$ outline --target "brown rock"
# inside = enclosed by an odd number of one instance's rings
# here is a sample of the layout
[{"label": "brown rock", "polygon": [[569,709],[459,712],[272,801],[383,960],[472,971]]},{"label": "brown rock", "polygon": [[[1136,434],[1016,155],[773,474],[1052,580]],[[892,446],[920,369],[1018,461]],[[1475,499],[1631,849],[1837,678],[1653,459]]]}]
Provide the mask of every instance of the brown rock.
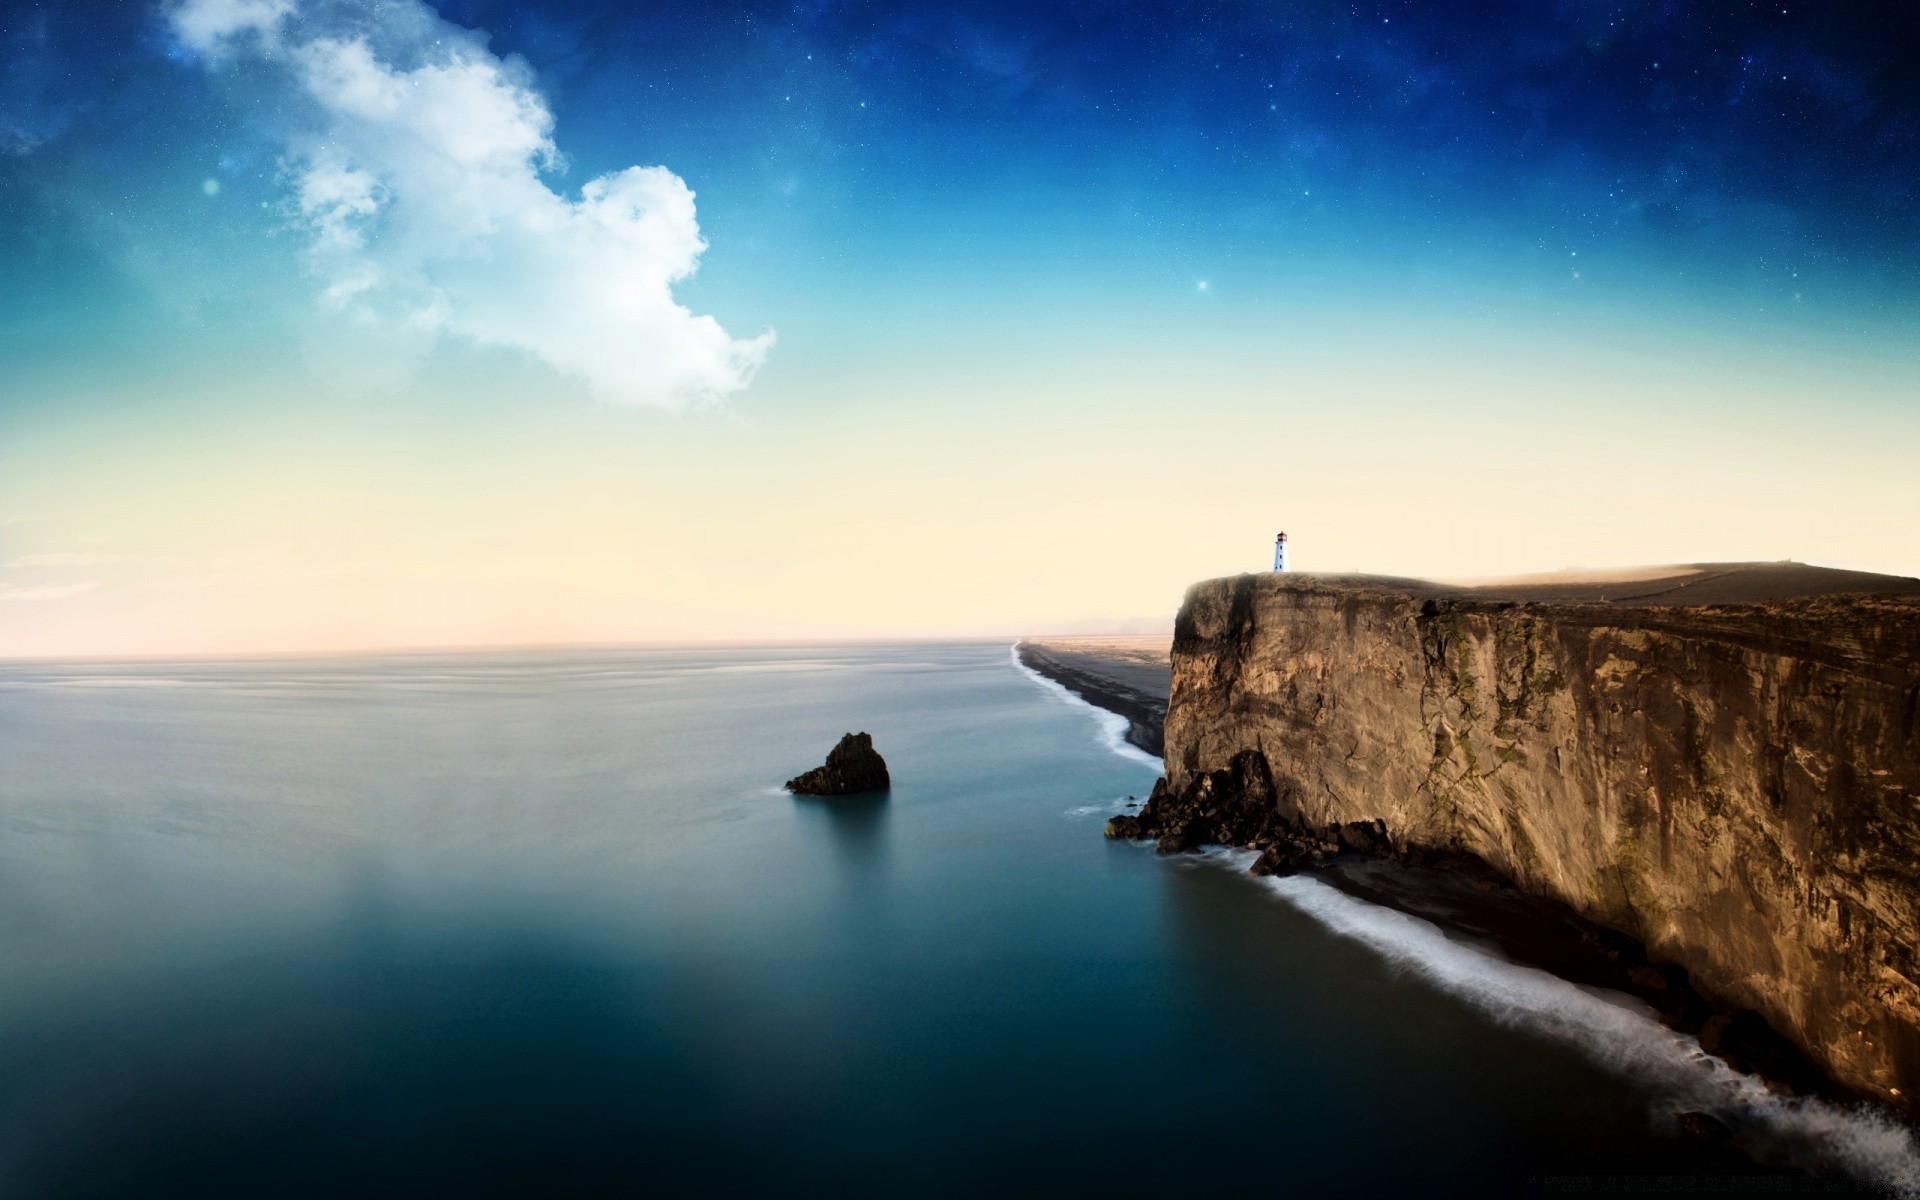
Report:
[{"label": "brown rock", "polygon": [[1708,1018],[1703,1024],[1697,1036],[1702,1049],[1707,1053],[1716,1056],[1723,1056],[1726,1051],[1726,1034],[1731,1022],[1731,1013],[1716,1013]]},{"label": "brown rock", "polygon": [[1349,821],[1337,827],[1335,839],[1342,849],[1369,857],[1379,857],[1392,853],[1392,845],[1383,821]]},{"label": "brown rock", "polygon": [[862,732],[846,734],[828,755],[825,764],[787,781],[786,790],[798,795],[835,796],[886,790],[890,789],[890,777],[884,759],[874,748],[869,734]]},{"label": "brown rock", "polygon": [[1628,977],[1634,983],[1642,987],[1654,990],[1665,990],[1669,985],[1665,974],[1653,966],[1646,964],[1633,966],[1628,972]]},{"label": "brown rock", "polygon": [[1564,902],[1584,917],[1643,942],[1650,957],[1684,967],[1697,991],[1772,1027],[1846,1084],[1909,1111],[1920,1085],[1920,581],[1767,565],[1689,569],[1607,587],[1459,588],[1383,578],[1262,575],[1211,581],[1191,589],[1177,621],[1165,741],[1168,778],[1141,812],[1141,830],[1171,850],[1209,842],[1249,846],[1293,830],[1361,852],[1348,826],[1374,822],[1412,862],[1446,851],[1476,855],[1523,892]]}]

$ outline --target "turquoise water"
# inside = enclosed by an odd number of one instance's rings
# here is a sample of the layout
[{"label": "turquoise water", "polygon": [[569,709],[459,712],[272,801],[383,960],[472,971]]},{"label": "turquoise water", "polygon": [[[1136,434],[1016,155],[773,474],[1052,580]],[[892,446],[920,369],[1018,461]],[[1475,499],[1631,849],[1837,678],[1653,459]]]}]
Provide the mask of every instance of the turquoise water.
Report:
[{"label": "turquoise water", "polygon": [[[1258,1187],[1295,1195],[1499,1195],[1544,1176],[1753,1169],[1665,1135],[1661,1084],[1489,1008],[1237,872],[1104,841],[1101,822],[1156,772],[1108,748],[1095,715],[1016,670],[1003,643],[727,650],[586,651],[135,665],[0,665],[0,1176],[8,1196],[634,1195],[1179,1195]],[[844,730],[871,731],[895,779],[887,799],[795,800],[776,785],[819,760]]]}]

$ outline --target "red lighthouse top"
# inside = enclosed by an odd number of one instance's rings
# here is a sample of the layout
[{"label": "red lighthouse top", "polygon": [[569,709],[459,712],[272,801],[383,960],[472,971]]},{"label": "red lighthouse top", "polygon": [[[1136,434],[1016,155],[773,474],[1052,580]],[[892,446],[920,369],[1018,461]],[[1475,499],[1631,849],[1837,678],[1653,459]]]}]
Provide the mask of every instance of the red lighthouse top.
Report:
[{"label": "red lighthouse top", "polygon": [[1285,542],[1287,539],[1285,532],[1280,532],[1277,537],[1277,542]]}]

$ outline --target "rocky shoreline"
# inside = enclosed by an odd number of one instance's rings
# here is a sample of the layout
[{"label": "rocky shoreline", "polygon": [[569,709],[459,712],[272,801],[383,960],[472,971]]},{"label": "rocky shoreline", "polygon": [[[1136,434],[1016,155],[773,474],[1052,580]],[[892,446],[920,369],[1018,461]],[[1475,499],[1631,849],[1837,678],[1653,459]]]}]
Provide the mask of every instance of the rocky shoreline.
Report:
[{"label": "rocky shoreline", "polygon": [[[1159,853],[1181,853],[1216,845],[1259,852],[1249,871],[1265,877],[1307,872],[1352,896],[1432,921],[1451,934],[1490,944],[1514,962],[1541,968],[1571,982],[1632,995],[1652,1009],[1669,1028],[1696,1036],[1704,1049],[1741,1071],[1757,1075],[1785,1092],[1857,1101],[1864,1095],[1844,1086],[1753,1012],[1713,1001],[1695,988],[1685,968],[1651,958],[1644,943],[1583,917],[1564,903],[1526,893],[1485,861],[1469,853],[1397,845],[1380,820],[1333,823],[1317,827],[1285,815],[1263,756],[1250,752],[1237,756],[1227,769],[1199,776],[1178,794],[1161,778],[1138,813],[1111,817],[1104,831],[1108,838],[1153,842]],[[1691,1133],[1707,1137],[1733,1131],[1737,1117],[1731,1114],[1692,1114]]]},{"label": "rocky shoreline", "polygon": [[1462,585],[1369,576],[1246,575],[1191,588],[1177,620],[1166,742],[1167,798],[1147,818],[1156,841],[1230,840],[1266,851],[1270,870],[1313,863],[1357,824],[1382,832],[1400,855],[1470,855],[1525,895],[1562,904],[1599,927],[1634,939],[1656,967],[1685,970],[1689,986],[1747,1024],[1762,1020],[1844,1088],[1920,1117],[1920,683],[1920,580],[1779,563],[1689,565]]},{"label": "rocky shoreline", "polygon": [[[1452,935],[1488,943],[1516,962],[1542,968],[1574,983],[1620,991],[1649,1005],[1669,1027],[1697,1036],[1706,1051],[1785,1090],[1851,1101],[1871,1097],[1903,1108],[1901,1092],[1855,1086],[1752,1007],[1699,980],[1674,954],[1651,951],[1646,940],[1596,918],[1535,883],[1532,887],[1458,839],[1409,836],[1381,811],[1338,820],[1339,807],[1303,800],[1297,778],[1277,779],[1264,751],[1232,748],[1239,735],[1217,739],[1217,719],[1195,712],[1223,695],[1244,706],[1252,644],[1195,638],[1191,619],[1182,611],[1191,703],[1182,715],[1175,760],[1141,811],[1109,822],[1109,837],[1153,841],[1161,852],[1176,853],[1213,845],[1255,850],[1257,875],[1307,872],[1353,896],[1433,921]],[[1148,732],[1130,741],[1164,754],[1169,730],[1152,726],[1178,690],[1170,674],[1165,695],[1145,695],[1137,657],[1111,656],[1111,667],[1090,647],[1031,641],[1017,647],[1023,664]],[[1704,573],[1610,588],[1623,603],[1733,602],[1745,598],[1731,589],[1761,585],[1790,594],[1765,601],[1789,600],[1810,590],[1852,591],[1862,580],[1795,566],[1791,578],[1778,571]],[[1296,756],[1320,740],[1294,745],[1279,740],[1308,729],[1344,698],[1320,688],[1305,696],[1296,687],[1256,706],[1265,745],[1287,744]],[[1570,585],[1541,597],[1560,604],[1608,603]],[[1363,581],[1354,589],[1364,594],[1436,587],[1406,581]],[[1725,1125],[1711,1116],[1682,1123],[1697,1136],[1719,1136]],[[1353,631],[1352,600],[1339,598],[1343,586],[1334,581],[1335,619]],[[1502,717],[1523,714],[1500,695]],[[1353,767],[1357,742],[1337,757]],[[1276,586],[1327,587],[1299,579]],[[1313,663],[1325,663],[1324,649],[1315,647]],[[1428,735],[1428,755],[1441,754]]]}]

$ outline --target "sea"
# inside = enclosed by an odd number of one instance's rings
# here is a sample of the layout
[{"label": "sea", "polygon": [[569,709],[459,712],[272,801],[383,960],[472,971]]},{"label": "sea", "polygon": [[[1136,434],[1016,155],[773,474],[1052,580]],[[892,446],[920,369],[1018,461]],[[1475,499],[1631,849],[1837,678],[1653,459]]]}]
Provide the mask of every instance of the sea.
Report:
[{"label": "sea", "polygon": [[[717,1196],[1518,1196],[1641,1190],[1723,1195],[1744,1182],[1782,1192],[1920,1195],[1920,1156],[1908,1131],[1872,1112],[1780,1098],[1709,1058],[1625,997],[1575,987],[1417,919],[1355,900],[1308,877],[1261,881],[1231,852],[1172,857],[1102,838],[1104,820],[1147,795],[1160,764],[1121,740],[1122,723],[1020,667],[1004,641],[719,648],[594,648],[232,660],[0,664],[0,1197]],[[812,800],[782,790],[849,731],[871,732],[894,780],[885,795]],[[1737,1130],[1725,1145],[1680,1136],[1675,1115],[1705,1108]]]}]

